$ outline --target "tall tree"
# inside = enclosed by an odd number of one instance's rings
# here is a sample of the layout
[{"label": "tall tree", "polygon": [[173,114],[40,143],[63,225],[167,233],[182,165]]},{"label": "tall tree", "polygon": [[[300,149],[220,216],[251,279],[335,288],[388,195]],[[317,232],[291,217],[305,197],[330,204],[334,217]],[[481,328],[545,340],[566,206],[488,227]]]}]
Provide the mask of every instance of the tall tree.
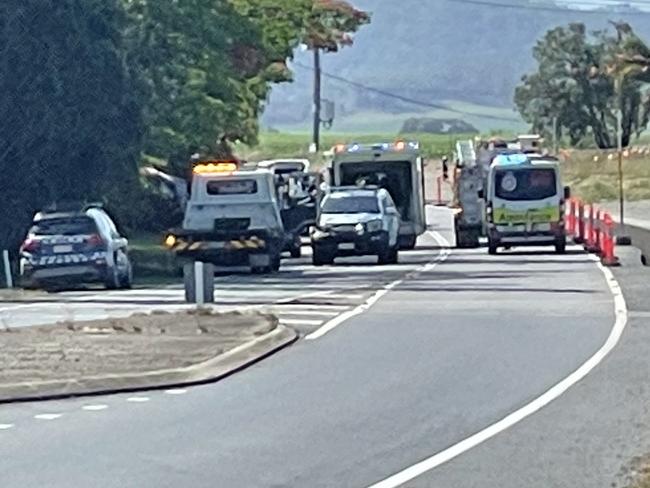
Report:
[{"label": "tall tree", "polygon": [[633,134],[640,133],[648,124],[648,101],[638,81],[628,77],[622,81],[619,92],[615,94],[615,75],[612,68],[614,61],[621,52],[626,41],[633,34],[628,24],[618,24],[615,36],[603,30],[589,35],[584,25],[578,23],[552,29],[534,47],[533,54],[538,63],[538,71],[523,77],[521,85],[516,89],[515,102],[524,119],[533,125],[534,130],[550,133],[555,118],[559,130],[566,133],[574,145],[589,134],[593,137],[597,146],[601,148],[610,148],[616,145],[616,112],[620,106],[623,112],[623,143],[627,146]]},{"label": "tall tree", "polygon": [[114,0],[6,0],[0,4],[0,127],[0,206],[0,246],[14,245],[23,234],[33,212],[45,204],[61,199],[111,199],[116,202],[124,201],[137,182],[137,157],[140,151],[141,126],[140,111],[132,79],[121,53],[122,12]]}]

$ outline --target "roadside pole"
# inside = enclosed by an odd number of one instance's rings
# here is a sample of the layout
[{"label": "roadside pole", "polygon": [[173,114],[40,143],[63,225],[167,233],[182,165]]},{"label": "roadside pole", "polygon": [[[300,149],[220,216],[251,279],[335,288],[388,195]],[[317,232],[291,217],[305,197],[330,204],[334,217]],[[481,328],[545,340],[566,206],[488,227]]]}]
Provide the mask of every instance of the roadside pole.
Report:
[{"label": "roadside pole", "polygon": [[320,148],[320,135],[321,113],[321,74],[320,51],[319,47],[314,47],[314,75],[313,98],[313,136],[312,145],[314,152],[318,152]]},{"label": "roadside pole", "polygon": [[8,250],[2,250],[3,259],[3,263],[5,275],[5,283],[7,288],[13,288],[13,280],[10,263]]},{"label": "roadside pole", "polygon": [[[622,77],[618,75],[615,79],[615,93],[618,99],[618,107],[616,113],[616,125],[618,171],[619,195],[619,219],[620,229],[625,232],[624,210],[623,161],[623,127],[622,96]],[[631,238],[625,234],[619,234],[616,238],[616,243],[620,245],[631,245]]]},{"label": "roadside pole", "polygon": [[197,307],[203,306],[205,302],[204,283],[204,263],[200,261],[194,261],[194,271],[195,291],[196,303]]}]

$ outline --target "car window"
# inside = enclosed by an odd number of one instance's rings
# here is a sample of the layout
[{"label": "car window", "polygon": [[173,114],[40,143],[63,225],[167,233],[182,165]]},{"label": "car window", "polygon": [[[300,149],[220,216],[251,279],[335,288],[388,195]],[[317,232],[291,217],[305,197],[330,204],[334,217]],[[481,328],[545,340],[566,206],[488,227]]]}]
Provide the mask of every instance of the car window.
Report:
[{"label": "car window", "polygon": [[28,233],[41,236],[56,235],[86,235],[98,232],[98,227],[96,223],[92,218],[83,216],[77,217],[67,217],[47,219],[39,221],[32,226]]},{"label": "car window", "polygon": [[351,195],[347,196],[339,195],[334,195],[326,198],[323,203],[321,209],[322,213],[332,214],[353,213],[376,213],[380,212],[378,200],[376,196],[361,196]]}]

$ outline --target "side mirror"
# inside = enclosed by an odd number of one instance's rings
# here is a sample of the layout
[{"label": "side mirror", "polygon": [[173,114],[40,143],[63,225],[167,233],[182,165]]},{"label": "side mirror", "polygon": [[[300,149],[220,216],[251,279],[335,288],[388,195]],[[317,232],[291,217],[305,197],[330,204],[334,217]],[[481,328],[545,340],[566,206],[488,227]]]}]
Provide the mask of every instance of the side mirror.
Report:
[{"label": "side mirror", "polygon": [[483,189],[479,189],[477,193],[478,194],[478,198],[483,199],[485,199],[485,193]]},{"label": "side mirror", "polygon": [[569,186],[565,186],[564,189],[564,197],[565,199],[569,199],[571,196],[571,190]]}]

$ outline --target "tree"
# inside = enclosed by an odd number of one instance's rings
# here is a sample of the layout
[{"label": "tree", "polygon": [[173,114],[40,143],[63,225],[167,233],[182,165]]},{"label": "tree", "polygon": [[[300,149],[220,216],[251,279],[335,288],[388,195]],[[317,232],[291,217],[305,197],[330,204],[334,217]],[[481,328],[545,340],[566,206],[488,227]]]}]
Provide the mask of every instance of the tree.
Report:
[{"label": "tree", "polygon": [[648,100],[643,92],[640,81],[630,78],[623,79],[619,94],[615,93],[615,74],[612,67],[624,48],[624,44],[634,35],[628,24],[617,24],[614,36],[605,31],[588,34],[583,24],[576,23],[550,30],[534,47],[533,54],[539,65],[535,73],[524,76],[515,93],[515,103],[524,119],[532,124],[534,130],[548,134],[552,131],[553,121],[557,121],[558,132],[568,134],[572,144],[576,144],[589,134],[593,137],[597,146],[601,148],[613,148],[616,144],[616,112],[620,104],[623,112],[623,142],[626,146],[634,133],[639,134],[648,124]]},{"label": "tree", "polygon": [[142,128],[134,81],[124,62],[121,43],[122,12],[114,0],[5,0],[0,7],[0,52],[3,67],[0,71],[0,210],[0,246],[13,248],[22,237],[34,212],[46,204],[59,200],[100,199],[116,203],[127,201],[137,182],[137,165]]}]

